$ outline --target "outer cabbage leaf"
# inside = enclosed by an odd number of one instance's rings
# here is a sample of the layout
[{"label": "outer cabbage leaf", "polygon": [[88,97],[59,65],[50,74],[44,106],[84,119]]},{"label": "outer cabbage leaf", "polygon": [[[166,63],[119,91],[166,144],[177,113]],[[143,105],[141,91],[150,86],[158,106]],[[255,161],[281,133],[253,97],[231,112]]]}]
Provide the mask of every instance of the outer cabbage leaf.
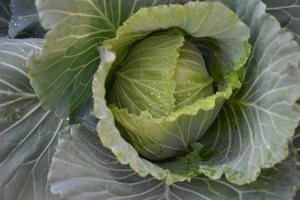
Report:
[{"label": "outer cabbage leaf", "polygon": [[37,12],[35,5],[35,0],[11,0],[10,3],[10,9],[12,13],[11,19],[9,25],[9,36],[13,38],[18,37],[33,37],[35,38],[44,36],[45,31],[40,25]]},{"label": "outer cabbage leaf", "polygon": [[65,0],[53,0],[51,1],[37,0],[36,3],[39,15],[42,25],[45,29],[50,29],[45,38],[45,43],[41,53],[33,55],[30,64],[31,68],[30,73],[32,84],[43,105],[61,115],[67,117],[79,108],[79,106],[85,104],[91,95],[91,85],[92,77],[99,65],[100,59],[96,47],[100,45],[103,40],[114,37],[116,29],[131,15],[139,8],[161,4],[175,3],[175,0],[161,0],[157,1],[147,0]]},{"label": "outer cabbage leaf", "polygon": [[10,0],[2,0],[0,3],[0,37],[7,36],[8,34],[8,27],[9,21],[11,17],[11,15],[9,7]]},{"label": "outer cabbage leaf", "polygon": [[250,41],[253,46],[252,54],[248,62],[246,76],[242,89],[226,103],[218,117],[213,127],[201,142],[217,153],[215,157],[207,163],[206,175],[214,179],[220,178],[223,172],[229,181],[238,184],[243,184],[255,181],[262,168],[269,168],[286,158],[288,154],[288,141],[292,138],[298,123],[300,117],[299,110],[299,106],[295,104],[296,100],[300,97],[299,91],[300,83],[300,72],[299,68],[300,56],[298,44],[294,41],[292,34],[282,30],[279,24],[274,17],[265,13],[266,6],[262,2],[254,0],[237,0],[234,7],[236,12],[246,24],[248,24],[251,30],[251,39]]},{"label": "outer cabbage leaf", "polygon": [[32,50],[39,51],[42,41],[37,39],[24,40],[2,39],[0,41],[0,138],[0,199],[5,200],[53,200],[58,198],[50,192],[47,177],[48,170],[57,140],[57,134],[67,123],[49,111],[44,110],[30,85],[25,62]]},{"label": "outer cabbage leaf", "polygon": [[264,170],[261,175],[255,183],[239,186],[230,183],[223,178],[219,180],[212,180],[204,176],[196,177],[190,182],[182,182],[174,184],[170,186],[163,181],[158,181],[151,177],[147,177],[143,178],[136,174],[129,166],[120,164],[108,150],[99,143],[96,134],[78,125],[75,125],[61,133],[49,174],[49,179],[51,186],[51,191],[64,199],[77,200],[87,199],[92,200],[139,200],[143,199],[148,200],[197,200],[201,199],[206,200],[250,200],[257,199],[288,200],[293,198],[297,187],[300,181],[300,173],[291,157],[275,167],[271,169]]},{"label": "outer cabbage leaf", "polygon": [[[187,147],[190,143],[195,143],[205,132],[213,122],[225,99],[228,99],[231,95],[233,90],[241,86],[240,78],[240,73],[243,65],[248,57],[249,50],[249,46],[247,42],[249,34],[249,30],[244,24],[239,21],[238,17],[221,3],[190,3],[184,5],[162,6],[142,9],[126,21],[124,25],[118,29],[117,37],[113,39],[104,41],[105,45],[101,58],[102,62],[96,74],[93,87],[94,105],[94,112],[96,117],[100,119],[98,131],[101,140],[105,146],[111,149],[120,161],[124,164],[128,164],[142,176],[146,176],[149,173],[159,180],[166,178],[169,184],[188,179],[202,172],[201,166],[199,169],[199,162],[203,159],[199,156],[194,156],[187,166],[184,164],[185,158],[178,162],[172,163],[172,170],[169,164],[159,166],[140,157],[132,145],[122,138],[120,132],[115,125],[115,119],[122,124],[125,128],[130,127],[130,131],[135,132],[136,137],[132,144],[148,150],[148,155],[166,157],[174,154],[180,150],[180,147]],[[143,38],[151,32],[157,30],[164,30],[173,27],[178,27],[194,37],[216,37],[222,52],[219,66],[223,73],[221,77],[226,80],[226,85],[222,87],[213,95],[203,99],[172,113],[165,117],[155,118],[146,111],[138,115],[131,114],[125,109],[119,109],[115,107],[111,109],[113,113],[108,109],[105,97],[105,84],[109,85],[113,81],[114,72],[124,56],[129,51],[131,44]],[[117,57],[111,52],[104,49],[110,44]],[[197,22],[202,19],[201,27]],[[155,138],[160,138],[160,141],[155,141]],[[230,33],[228,27],[233,29]],[[197,13],[194,15],[189,13]],[[158,23],[157,19],[161,19]]]},{"label": "outer cabbage leaf", "polygon": [[300,1],[298,0],[283,0],[285,1],[279,0],[263,0],[263,1],[267,6],[267,10],[270,14],[274,15],[281,24],[281,26],[286,28],[293,32],[298,43],[300,43]]}]

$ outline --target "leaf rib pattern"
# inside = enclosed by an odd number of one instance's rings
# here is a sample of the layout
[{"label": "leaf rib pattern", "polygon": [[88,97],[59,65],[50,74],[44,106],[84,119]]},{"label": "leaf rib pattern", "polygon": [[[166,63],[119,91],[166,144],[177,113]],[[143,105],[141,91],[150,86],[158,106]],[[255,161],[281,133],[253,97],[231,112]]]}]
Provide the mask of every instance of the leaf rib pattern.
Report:
[{"label": "leaf rib pattern", "polygon": [[47,180],[47,175],[51,160],[57,140],[58,132],[66,125],[65,121],[57,117],[49,111],[43,110],[29,83],[27,72],[25,65],[26,60],[29,56],[31,51],[39,51],[43,40],[36,39],[20,40],[6,39],[0,39],[0,69],[1,73],[0,78],[0,175],[0,198],[6,200],[36,200],[45,199],[54,200],[59,199],[49,191],[49,184]]}]

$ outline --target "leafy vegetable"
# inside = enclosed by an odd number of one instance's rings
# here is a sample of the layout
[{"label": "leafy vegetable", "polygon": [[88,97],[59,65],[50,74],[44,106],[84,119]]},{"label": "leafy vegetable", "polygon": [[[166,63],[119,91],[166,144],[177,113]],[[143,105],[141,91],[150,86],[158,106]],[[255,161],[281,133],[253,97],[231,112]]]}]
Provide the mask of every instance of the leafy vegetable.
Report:
[{"label": "leafy vegetable", "polygon": [[[257,23],[264,22],[258,32],[267,31],[273,26],[273,35],[261,34],[259,39],[253,32],[252,37],[253,53],[247,65],[247,72],[243,86],[223,107],[216,122],[201,142],[201,137],[210,125],[222,105],[222,98],[229,98],[232,93],[228,89],[216,94],[219,102],[216,106],[210,97],[204,102],[200,99],[198,104],[160,118],[149,114],[146,108],[138,115],[127,109],[134,107],[128,103],[126,109],[111,107],[114,119],[111,114],[104,113],[110,110],[103,110],[105,96],[103,94],[106,74],[108,74],[108,85],[110,80],[109,65],[110,61],[102,66],[97,73],[94,86],[95,111],[100,120],[98,132],[104,145],[111,148],[121,162],[130,164],[140,175],[151,174],[160,179],[167,178],[170,183],[185,179],[202,172],[213,179],[220,178],[224,171],[228,179],[237,184],[245,184],[255,180],[261,168],[271,166],[285,158],[287,154],[288,138],[291,137],[299,119],[299,112],[293,110],[291,106],[299,97],[297,90],[299,86],[299,72],[297,68],[299,61],[299,52],[296,43],[290,40],[290,34],[279,32],[280,28],[272,18],[264,17],[262,12],[261,18]],[[111,45],[117,56],[116,65],[112,67],[112,73],[119,74],[116,70],[117,66],[122,64],[122,58],[130,44],[144,36],[153,29],[172,26],[162,22],[158,25],[154,19],[159,18],[168,20],[167,16],[176,16],[176,13],[203,13],[187,9],[212,9],[206,13],[221,12],[217,9],[222,9],[222,4],[198,3],[191,3],[184,6],[164,7],[144,9],[134,15],[120,28],[116,39],[104,42]],[[178,170],[178,166],[174,169],[170,164],[159,164],[162,168],[158,169],[143,159],[139,158],[133,148],[126,141],[122,141],[121,134],[135,147],[140,154],[153,160],[169,157],[182,156],[183,151],[188,151],[187,145],[193,146],[193,142],[199,141],[215,153],[211,160],[202,163],[197,159],[192,159],[188,174],[185,168]],[[241,4],[235,9],[242,11],[253,6],[253,15],[249,12],[249,16],[243,18],[246,23],[252,21],[257,27],[254,13],[259,12],[262,8],[253,4]],[[229,78],[229,83],[233,89],[238,88],[240,84],[237,78],[238,74]],[[282,71],[286,74],[284,79],[278,79],[278,74],[265,74],[271,69],[264,66],[270,66],[273,71]],[[141,102],[136,95],[130,98],[130,93],[128,88],[126,92],[122,93],[123,98],[131,99],[131,102]],[[226,40],[238,42],[232,33],[227,37],[219,31],[220,35]],[[146,89],[132,90],[135,88],[127,83],[125,87],[132,88],[130,92],[137,93],[144,91],[151,95]],[[260,40],[274,41],[271,46],[257,45]],[[121,124],[127,131],[121,129],[120,133],[114,126],[114,120]],[[211,35],[203,35],[190,25],[184,24],[200,36],[208,37]],[[185,27],[179,27],[183,23],[179,20],[175,20],[178,27],[189,33]],[[148,19],[147,23],[142,23],[150,11],[152,19]],[[122,92],[106,86],[106,90],[110,89],[115,93]],[[244,43],[242,39],[240,43],[234,43],[239,47],[243,47]],[[282,97],[283,89],[291,95]],[[193,22],[180,15],[182,21]],[[206,30],[204,20],[200,31]],[[194,116],[198,110],[204,109],[201,114]],[[256,52],[267,52],[262,55],[256,56]],[[272,82],[269,86],[265,84],[266,79]],[[176,162],[172,164],[182,166],[182,162]],[[225,24],[224,16],[233,16],[225,13],[222,19]],[[276,121],[280,121],[281,127],[276,126]],[[129,152],[124,154],[124,149],[130,148]],[[244,27],[237,22],[236,27]],[[263,125],[267,119],[269,126]],[[211,27],[212,33],[218,32]],[[234,56],[240,63],[241,58]],[[205,111],[215,108],[214,112]],[[241,52],[247,48],[238,48]],[[129,51],[127,59],[132,57]],[[262,81],[265,87],[259,87]],[[116,98],[119,102],[123,102],[121,98]],[[236,38],[241,37],[241,30]],[[146,80],[154,80],[145,77],[141,75]],[[298,74],[290,78],[290,74]],[[162,12],[165,16],[158,17]],[[119,87],[126,84],[118,83]],[[237,53],[227,54],[237,56]],[[126,47],[123,42],[126,38]],[[227,46],[226,51],[231,52]],[[226,70],[226,65],[221,67]],[[101,61],[105,63],[105,57]],[[154,101],[156,105],[161,104]],[[285,45],[280,45],[281,41]],[[132,52],[135,53],[134,46]],[[279,105],[275,109],[274,105]],[[151,25],[152,20],[155,24]],[[223,92],[224,97],[220,96]]]},{"label": "leafy vegetable", "polygon": [[[60,199],[143,200],[199,200],[260,200],[267,199],[284,200],[293,199],[300,184],[299,156],[300,86],[300,61],[298,12],[300,12],[297,0],[211,0],[203,1],[181,0],[34,0],[12,0],[0,2],[0,106],[0,199],[7,200],[56,200]],[[43,37],[47,29],[45,39],[11,39],[7,38]]]}]

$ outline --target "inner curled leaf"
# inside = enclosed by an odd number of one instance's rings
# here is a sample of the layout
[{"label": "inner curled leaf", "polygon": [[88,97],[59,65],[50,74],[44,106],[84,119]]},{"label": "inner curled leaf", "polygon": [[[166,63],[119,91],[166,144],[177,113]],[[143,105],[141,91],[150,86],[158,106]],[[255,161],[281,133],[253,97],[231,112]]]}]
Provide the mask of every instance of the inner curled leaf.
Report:
[{"label": "inner curled leaf", "polygon": [[200,52],[195,45],[185,40],[183,32],[175,30],[156,33],[136,43],[132,48],[119,68],[115,73],[115,80],[113,86],[110,91],[110,103],[115,104],[120,108],[126,108],[131,113],[139,115],[143,111],[149,111],[153,117],[167,116],[178,108],[192,103],[213,93],[212,86],[212,80],[207,71],[204,60]]},{"label": "inner curled leaf", "polygon": [[180,50],[180,56],[178,61],[176,65],[176,88],[175,93],[176,103],[176,107],[181,107],[190,104],[195,101],[199,99],[204,98],[213,94],[213,90],[212,86],[213,80],[208,73],[206,68],[205,63],[200,51],[198,50],[196,46],[191,43],[187,42]]}]

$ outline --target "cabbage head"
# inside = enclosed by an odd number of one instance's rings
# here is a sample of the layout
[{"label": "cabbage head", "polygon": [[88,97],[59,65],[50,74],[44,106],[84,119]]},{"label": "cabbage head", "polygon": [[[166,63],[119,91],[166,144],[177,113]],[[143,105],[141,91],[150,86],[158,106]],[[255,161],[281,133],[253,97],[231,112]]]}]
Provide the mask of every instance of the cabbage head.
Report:
[{"label": "cabbage head", "polygon": [[[269,0],[209,0],[205,1],[173,0],[36,0],[30,4],[35,10],[11,0],[12,15],[10,23],[18,25],[5,25],[0,45],[0,200],[44,200],[48,199],[97,200],[283,200],[293,199],[300,185],[299,155],[300,147],[299,135],[300,109],[300,37],[300,2]],[[9,39],[32,29],[42,31],[41,39]],[[0,8],[6,11],[8,0]],[[34,12],[31,19],[25,12]],[[43,28],[35,27],[39,22]]]}]

